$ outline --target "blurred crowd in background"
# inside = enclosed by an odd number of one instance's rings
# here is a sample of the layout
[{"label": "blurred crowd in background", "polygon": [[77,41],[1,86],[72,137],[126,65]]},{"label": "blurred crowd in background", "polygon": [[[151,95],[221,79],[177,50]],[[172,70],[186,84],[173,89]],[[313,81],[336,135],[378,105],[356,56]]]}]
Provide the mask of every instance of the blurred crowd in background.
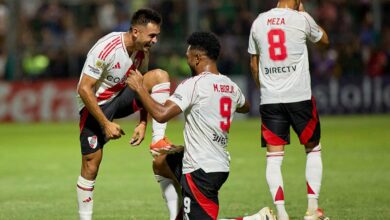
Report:
[{"label": "blurred crowd in background", "polygon": [[[168,70],[171,75],[180,77],[189,74],[185,56],[186,39],[191,31],[191,16],[195,16],[196,30],[212,31],[220,37],[223,48],[219,63],[221,72],[228,75],[238,74],[249,75],[249,57],[247,51],[248,37],[252,22],[258,14],[276,6],[276,0],[166,0],[7,0],[0,0],[0,80],[29,80],[63,78],[78,78],[88,51],[99,38],[112,31],[128,31],[130,24],[129,20],[133,12],[142,7],[150,7],[160,12],[163,17],[162,31],[158,44],[152,49],[151,68],[157,67]],[[316,45],[309,44],[312,77],[319,80],[333,77],[366,75],[372,77],[390,74],[390,15],[386,13],[390,10],[390,2],[376,0],[378,8],[369,0],[313,0],[304,2],[305,8],[328,33],[332,44],[329,49],[314,48]]]}]

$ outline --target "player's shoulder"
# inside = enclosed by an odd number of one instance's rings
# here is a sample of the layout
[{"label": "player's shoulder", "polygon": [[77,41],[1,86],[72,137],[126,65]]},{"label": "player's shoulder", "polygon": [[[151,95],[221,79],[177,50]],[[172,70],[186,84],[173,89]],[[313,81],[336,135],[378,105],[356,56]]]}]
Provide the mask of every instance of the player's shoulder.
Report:
[{"label": "player's shoulder", "polygon": [[111,48],[114,46],[120,45],[123,43],[122,34],[124,32],[113,32],[109,33],[100,38],[91,49],[91,51],[98,51],[104,48],[106,49]]},{"label": "player's shoulder", "polygon": [[122,36],[123,32],[110,32],[99,39],[98,42],[101,41],[107,41],[111,39],[115,39]]},{"label": "player's shoulder", "polygon": [[301,17],[305,19],[310,21],[314,21],[313,17],[311,15],[305,11],[301,12],[298,12]]}]

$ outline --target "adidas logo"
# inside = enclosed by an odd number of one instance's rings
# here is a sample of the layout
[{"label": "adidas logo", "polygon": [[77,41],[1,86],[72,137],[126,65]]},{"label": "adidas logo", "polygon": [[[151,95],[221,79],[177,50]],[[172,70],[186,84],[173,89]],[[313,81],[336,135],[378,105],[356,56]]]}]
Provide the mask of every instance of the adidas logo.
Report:
[{"label": "adidas logo", "polygon": [[121,67],[119,62],[117,62],[113,67],[113,69],[120,69]]}]

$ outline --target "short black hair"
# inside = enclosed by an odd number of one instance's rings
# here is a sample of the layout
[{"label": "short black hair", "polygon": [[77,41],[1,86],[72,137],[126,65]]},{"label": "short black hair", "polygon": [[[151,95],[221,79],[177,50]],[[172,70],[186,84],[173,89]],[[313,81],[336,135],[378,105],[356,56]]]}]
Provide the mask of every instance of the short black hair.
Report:
[{"label": "short black hair", "polygon": [[210,32],[194,32],[188,37],[187,42],[191,47],[191,49],[197,49],[206,52],[206,55],[211,59],[215,61],[217,60],[220,52],[220,47],[221,49],[220,43],[216,35]]},{"label": "short black hair", "polygon": [[133,15],[131,19],[131,26],[138,25],[146,25],[149,23],[154,23],[160,25],[161,25],[162,21],[162,17],[161,16],[158,12],[152,9],[144,8],[145,9],[140,9],[136,11]]}]

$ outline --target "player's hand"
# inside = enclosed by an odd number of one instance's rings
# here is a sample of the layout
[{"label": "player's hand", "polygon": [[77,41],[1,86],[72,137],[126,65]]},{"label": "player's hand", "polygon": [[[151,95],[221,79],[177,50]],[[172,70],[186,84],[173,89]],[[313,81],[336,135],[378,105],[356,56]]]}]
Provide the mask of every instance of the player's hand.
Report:
[{"label": "player's hand", "polygon": [[146,123],[141,122],[141,123],[138,124],[134,130],[134,132],[130,141],[130,144],[133,146],[137,146],[144,140],[146,128]]},{"label": "player's hand", "polygon": [[127,79],[126,82],[127,84],[132,90],[137,91],[137,90],[142,88],[143,86],[143,77],[141,73],[136,69],[137,70],[130,70],[130,74]]},{"label": "player's hand", "polygon": [[124,132],[118,124],[109,121],[103,125],[103,131],[105,135],[107,140],[113,139],[117,139],[121,137],[121,136],[126,134]]}]

